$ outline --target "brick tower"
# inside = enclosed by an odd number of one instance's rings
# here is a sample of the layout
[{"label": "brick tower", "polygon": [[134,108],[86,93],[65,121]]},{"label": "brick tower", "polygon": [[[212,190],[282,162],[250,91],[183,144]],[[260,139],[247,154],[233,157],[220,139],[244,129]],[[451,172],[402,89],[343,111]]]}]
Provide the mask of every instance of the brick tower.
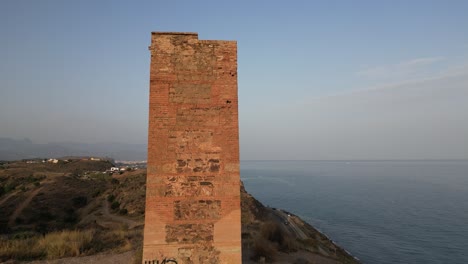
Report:
[{"label": "brick tower", "polygon": [[149,121],[148,150],[148,164],[143,259],[143,263],[202,263],[241,263],[240,181],[239,168],[237,73],[237,42],[233,41],[198,40],[198,33],[153,32],[151,47]]}]

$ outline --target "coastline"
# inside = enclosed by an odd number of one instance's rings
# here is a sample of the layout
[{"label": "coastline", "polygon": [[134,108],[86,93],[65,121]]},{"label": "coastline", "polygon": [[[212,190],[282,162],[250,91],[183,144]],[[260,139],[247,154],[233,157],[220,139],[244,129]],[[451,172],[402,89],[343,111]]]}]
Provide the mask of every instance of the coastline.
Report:
[{"label": "coastline", "polygon": [[243,254],[243,263],[261,263],[265,262],[274,263],[311,263],[318,264],[361,263],[359,259],[354,256],[342,247],[334,242],[327,236],[305,221],[298,216],[284,210],[274,208],[265,206],[246,191],[243,185],[241,186],[242,206],[242,232]]}]

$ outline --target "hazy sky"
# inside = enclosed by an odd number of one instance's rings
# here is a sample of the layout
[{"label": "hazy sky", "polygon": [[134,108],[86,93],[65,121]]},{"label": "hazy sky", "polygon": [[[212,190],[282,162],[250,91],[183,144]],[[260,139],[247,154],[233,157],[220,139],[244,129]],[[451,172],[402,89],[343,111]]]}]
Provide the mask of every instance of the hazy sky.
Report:
[{"label": "hazy sky", "polygon": [[2,0],[0,7],[0,137],[28,138],[37,143],[64,141],[89,142],[116,141],[128,143],[146,143],[147,136],[150,31],[179,31],[198,32],[200,39],[238,40],[241,159],[381,159],[468,158],[468,1],[185,1],[42,1]]}]

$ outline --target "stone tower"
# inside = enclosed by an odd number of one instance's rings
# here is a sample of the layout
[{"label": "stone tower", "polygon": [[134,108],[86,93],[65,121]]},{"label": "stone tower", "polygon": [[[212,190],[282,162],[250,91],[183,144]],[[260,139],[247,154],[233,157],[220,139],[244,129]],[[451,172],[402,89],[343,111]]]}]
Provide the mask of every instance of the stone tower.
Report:
[{"label": "stone tower", "polygon": [[151,46],[149,121],[148,150],[148,164],[143,259],[143,263],[205,263],[241,263],[240,181],[239,164],[237,74],[237,41],[198,40],[198,33],[153,32]]}]

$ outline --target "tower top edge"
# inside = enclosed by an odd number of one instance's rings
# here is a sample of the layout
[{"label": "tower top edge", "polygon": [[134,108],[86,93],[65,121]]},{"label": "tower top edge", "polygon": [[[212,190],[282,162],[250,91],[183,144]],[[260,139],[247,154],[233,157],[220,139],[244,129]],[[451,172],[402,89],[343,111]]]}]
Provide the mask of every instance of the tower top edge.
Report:
[{"label": "tower top edge", "polygon": [[167,32],[155,31],[150,33],[153,35],[191,35],[198,36],[198,33],[194,32]]}]

